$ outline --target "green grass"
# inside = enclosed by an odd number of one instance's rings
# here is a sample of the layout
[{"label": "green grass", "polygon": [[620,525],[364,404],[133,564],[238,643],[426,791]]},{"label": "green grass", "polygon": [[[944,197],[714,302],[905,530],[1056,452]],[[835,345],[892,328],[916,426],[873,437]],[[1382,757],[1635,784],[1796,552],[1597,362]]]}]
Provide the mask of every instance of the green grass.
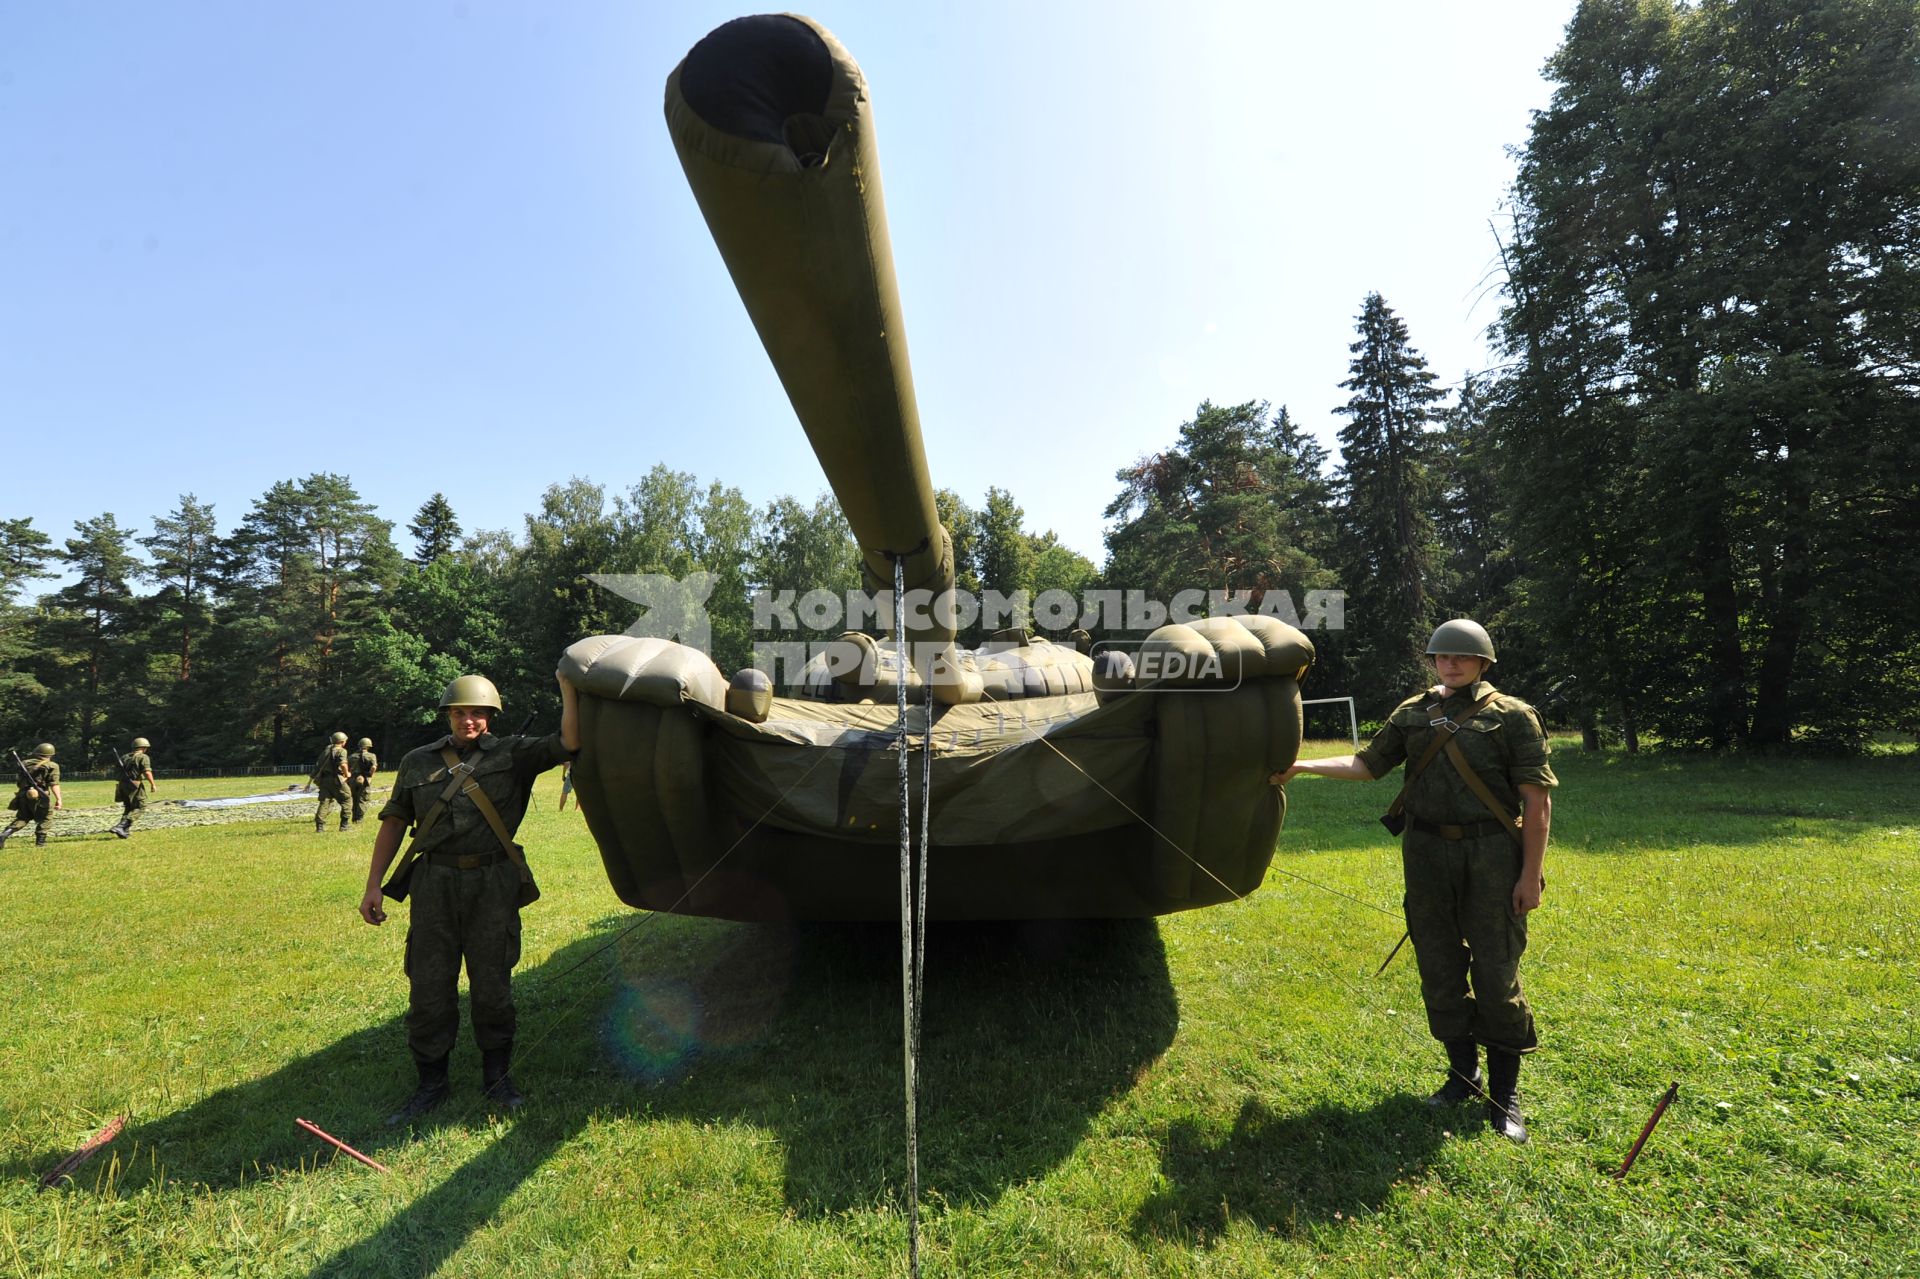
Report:
[{"label": "green grass", "polygon": [[[1512,1148],[1463,1112],[1435,1117],[1418,1101],[1439,1079],[1408,955],[1371,976],[1401,930],[1394,918],[1314,886],[1394,909],[1398,858],[1374,819],[1393,789],[1303,778],[1268,885],[1245,902],[1145,923],[936,929],[929,943],[921,1134],[923,1263],[927,1275],[1899,1275],[1920,1272],[1919,765],[1912,753],[1855,761],[1586,756],[1559,743],[1555,844],[1525,974],[1545,1044],[1524,1075],[1535,1142]],[[469,1041],[455,1054],[456,1104],[417,1137],[388,1134],[379,1119],[406,1090],[402,921],[374,931],[354,917],[370,835],[315,835],[306,819],[144,831],[128,842],[76,839],[1,853],[0,1275],[897,1275],[905,1273],[898,929],[749,926],[633,914],[612,899],[591,842],[548,775],[525,829],[546,896],[528,912],[518,990],[527,1110],[504,1121],[473,1105],[478,1065]],[[67,1186],[38,1194],[36,1178],[115,1113],[128,1129]],[[1624,1184],[1610,1177],[1663,1089],[1677,1078],[1681,1095]],[[298,1133],[295,1116],[312,1120],[392,1167],[384,1177]]]}]

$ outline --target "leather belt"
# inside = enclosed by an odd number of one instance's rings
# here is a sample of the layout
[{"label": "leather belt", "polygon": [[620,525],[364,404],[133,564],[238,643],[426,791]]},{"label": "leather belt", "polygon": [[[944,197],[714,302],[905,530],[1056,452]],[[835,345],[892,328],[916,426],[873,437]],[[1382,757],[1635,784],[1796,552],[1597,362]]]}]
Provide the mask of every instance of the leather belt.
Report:
[{"label": "leather belt", "polygon": [[1505,834],[1505,829],[1500,822],[1489,820],[1460,824],[1436,823],[1417,818],[1409,818],[1411,829],[1447,840],[1454,841],[1494,834]]},{"label": "leather belt", "polygon": [[497,851],[477,854],[464,854],[441,852],[426,853],[423,858],[431,864],[450,867],[463,870],[482,868],[502,860],[503,854]]}]

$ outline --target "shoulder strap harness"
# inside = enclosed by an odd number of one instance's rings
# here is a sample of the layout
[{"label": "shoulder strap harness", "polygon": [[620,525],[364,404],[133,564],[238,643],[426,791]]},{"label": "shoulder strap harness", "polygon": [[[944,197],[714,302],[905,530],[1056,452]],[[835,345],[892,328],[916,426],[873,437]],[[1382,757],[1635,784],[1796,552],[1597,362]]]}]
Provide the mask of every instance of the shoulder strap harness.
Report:
[{"label": "shoulder strap harness", "polygon": [[[1396,797],[1383,820],[1397,819],[1403,811],[1406,797],[1414,783],[1444,747],[1452,746],[1452,735],[1458,731],[1459,723],[1466,721],[1490,704],[1497,695],[1497,689],[1474,703],[1456,718],[1444,716],[1430,720],[1429,725],[1437,731],[1417,761],[1407,769],[1402,789]],[[1464,767],[1464,761],[1455,746],[1450,754],[1456,761],[1456,767]],[[1478,779],[1474,778],[1470,785],[1478,784]]]},{"label": "shoulder strap harness", "polygon": [[465,794],[475,805],[492,830],[509,860],[515,865],[521,884],[526,885],[532,883],[532,876],[521,849],[513,840],[497,810],[482,788],[472,780],[473,764],[463,760],[450,744],[439,751],[450,779],[432,807],[416,827],[407,848],[382,890],[404,882],[415,858],[418,841],[430,830],[455,794]]}]

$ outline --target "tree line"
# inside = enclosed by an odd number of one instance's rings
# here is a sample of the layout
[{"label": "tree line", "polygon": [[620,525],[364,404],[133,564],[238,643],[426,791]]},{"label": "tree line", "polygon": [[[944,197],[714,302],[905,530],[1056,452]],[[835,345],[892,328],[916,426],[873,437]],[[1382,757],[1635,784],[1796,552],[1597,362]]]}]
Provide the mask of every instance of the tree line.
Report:
[{"label": "tree line", "polygon": [[[993,487],[978,506],[940,492],[962,586],[977,590],[1221,590],[1259,603],[1269,591],[1345,590],[1344,629],[1318,632],[1317,691],[1353,695],[1373,717],[1420,684],[1423,641],[1438,619],[1471,614],[1496,631],[1501,680],[1588,736],[1712,748],[1859,744],[1920,725],[1920,287],[1920,10],[1908,0],[1586,0],[1547,69],[1556,92],[1534,121],[1496,240],[1504,305],[1490,335],[1500,363],[1443,388],[1385,298],[1369,293],[1357,317],[1335,456],[1280,406],[1202,402],[1165,448],[1118,471],[1102,567],[1027,527],[1015,495]],[[463,669],[489,671],[509,698],[508,720],[554,712],[552,660],[578,636],[625,629],[634,609],[588,576],[607,572],[712,573],[712,652],[724,671],[748,661],[755,586],[858,588],[858,553],[831,497],[750,505],[737,489],[659,467],[623,493],[578,478],[549,488],[521,530],[466,533],[444,495],[430,495],[409,525],[411,555],[341,475],[278,482],[228,530],[190,493],[146,532],[86,519],[59,545],[25,520],[0,520],[0,738],[58,737],[91,760],[114,738],[145,731],[179,765],[299,760],[335,725],[374,735],[389,752],[430,735],[438,689]],[[25,604],[25,585],[53,571],[72,583]]]},{"label": "tree line", "polygon": [[[433,736],[440,690],[460,672],[487,672],[502,689],[510,728],[530,713],[538,725],[558,714],[551,672],[559,652],[581,636],[625,631],[637,609],[593,576],[624,573],[713,574],[708,607],[713,658],[729,672],[752,657],[752,592],[762,586],[849,592],[860,587],[859,552],[831,495],[807,503],[783,496],[756,510],[737,489],[658,466],[624,493],[580,478],[549,487],[521,530],[466,532],[444,494],[430,495],[407,526],[411,555],[345,476],[326,473],[275,483],[224,533],[211,507],[188,493],[147,532],[123,528],[112,513],[81,521],[60,545],[23,518],[0,523],[0,738],[58,740],[65,756],[95,763],[135,732],[151,736],[170,767],[298,762],[336,728],[373,737],[389,753]],[[1030,534],[1011,495],[995,487],[978,510],[948,490],[938,494],[965,584],[1079,591],[1095,567],[1049,534]],[[29,606],[18,602],[25,583],[58,572],[72,580]]]}]

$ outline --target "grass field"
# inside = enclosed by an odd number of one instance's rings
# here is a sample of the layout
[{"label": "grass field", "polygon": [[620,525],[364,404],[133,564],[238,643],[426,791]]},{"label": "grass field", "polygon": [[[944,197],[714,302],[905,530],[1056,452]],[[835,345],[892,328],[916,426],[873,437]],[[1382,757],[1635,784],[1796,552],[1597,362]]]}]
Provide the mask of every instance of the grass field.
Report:
[{"label": "grass field", "polygon": [[[1559,742],[1555,841],[1525,974],[1545,1044],[1522,1077],[1535,1141],[1513,1148],[1464,1111],[1435,1116],[1419,1100],[1439,1079],[1408,955],[1371,975],[1399,934],[1397,854],[1374,820],[1392,788],[1300,779],[1269,882],[1245,902],[1145,923],[937,928],[929,940],[921,1115],[923,1264],[926,1275],[1912,1275],[1920,1272],[1920,763],[1912,753],[1849,761],[1585,755]],[[556,812],[557,775],[548,774],[524,831],[546,896],[528,912],[518,991],[526,1110],[505,1121],[476,1106],[478,1062],[469,1041],[455,1054],[456,1102],[419,1135],[393,1135],[379,1121],[411,1084],[403,1041],[402,920],[371,930],[354,916],[371,832],[317,835],[303,817],[9,846],[0,857],[0,1275],[903,1275],[905,1256],[898,928],[779,928],[638,915],[615,902],[578,817]],[[37,1193],[37,1177],[117,1114],[132,1116],[121,1136],[63,1188]],[[1670,1080],[1681,1095],[1624,1184],[1610,1176]],[[308,1118],[392,1167],[387,1177],[329,1152],[293,1124]]]}]

